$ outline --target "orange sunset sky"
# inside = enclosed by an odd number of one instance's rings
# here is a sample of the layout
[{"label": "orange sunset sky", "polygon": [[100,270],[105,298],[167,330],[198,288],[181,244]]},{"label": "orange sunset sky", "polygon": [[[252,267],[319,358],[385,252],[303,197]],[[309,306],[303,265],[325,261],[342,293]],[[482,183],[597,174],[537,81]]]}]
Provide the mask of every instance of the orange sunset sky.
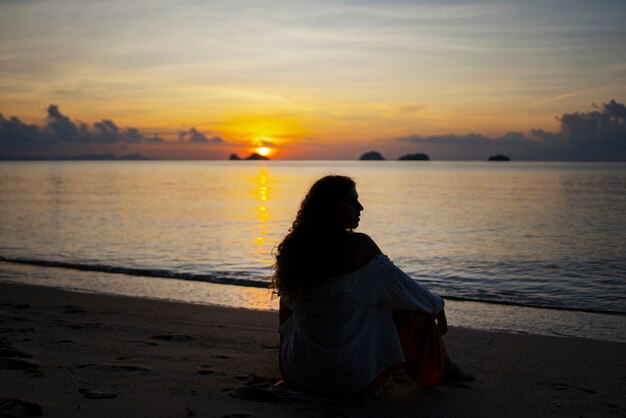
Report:
[{"label": "orange sunset sky", "polygon": [[626,96],[626,1],[607,1],[369,1],[111,1],[38,0],[0,2],[0,155],[19,156],[72,155],[98,152],[137,153],[155,158],[227,158],[231,152],[244,157],[261,145],[275,159],[357,159],[364,151],[378,150],[391,160],[405,153],[426,152],[439,159],[482,159],[485,152],[511,152],[527,159],[584,159],[584,152],[564,154],[573,141],[570,127],[579,126],[579,119],[566,126],[558,118],[576,114],[609,121],[614,127],[610,155],[623,151],[624,118],[621,112]]}]

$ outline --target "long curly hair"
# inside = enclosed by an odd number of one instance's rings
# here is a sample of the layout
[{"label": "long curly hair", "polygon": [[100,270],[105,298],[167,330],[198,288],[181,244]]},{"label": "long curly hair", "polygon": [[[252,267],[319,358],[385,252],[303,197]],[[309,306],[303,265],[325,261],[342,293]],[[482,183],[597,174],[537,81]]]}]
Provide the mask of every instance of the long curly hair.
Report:
[{"label": "long curly hair", "polygon": [[347,232],[339,223],[336,217],[337,210],[345,197],[356,184],[352,178],[339,175],[328,175],[317,180],[312,186],[303,200],[296,217],[287,234],[277,248],[275,255],[274,273],[270,287],[279,295],[287,294],[290,289],[301,287],[323,278],[323,264],[319,260],[331,250],[333,244],[338,236]]}]

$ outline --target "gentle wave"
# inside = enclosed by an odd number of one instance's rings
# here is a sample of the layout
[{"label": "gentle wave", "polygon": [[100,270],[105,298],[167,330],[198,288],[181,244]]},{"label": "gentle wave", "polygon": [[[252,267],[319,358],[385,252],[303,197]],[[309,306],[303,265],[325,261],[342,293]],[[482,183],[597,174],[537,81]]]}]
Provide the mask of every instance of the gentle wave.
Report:
[{"label": "gentle wave", "polygon": [[[121,274],[132,276],[139,276],[202,282],[218,284],[268,289],[269,283],[265,281],[242,278],[240,276],[250,274],[246,272],[214,272],[210,274],[199,274],[180,272],[164,269],[149,269],[135,268],[96,264],[87,264],[35,259],[15,258],[0,256],[0,262],[5,262],[56,268],[62,268],[94,272]],[[611,310],[605,310],[575,307],[558,306],[548,303],[521,302],[517,300],[509,300],[500,298],[496,300],[488,298],[472,297],[453,295],[437,292],[445,299],[466,302],[477,302],[497,305],[516,306],[556,310],[595,313],[626,316],[626,312]]]},{"label": "gentle wave", "polygon": [[16,258],[11,258],[0,256],[0,261],[7,262],[31,265],[97,272],[123,274],[133,276],[139,276],[160,278],[167,279],[176,279],[192,281],[206,282],[218,284],[243,286],[268,289],[269,283],[257,280],[247,279],[233,276],[240,276],[246,273],[234,272],[215,272],[211,274],[199,274],[179,272],[163,269],[148,269],[114,266],[98,264],[86,264],[34,259]]}]

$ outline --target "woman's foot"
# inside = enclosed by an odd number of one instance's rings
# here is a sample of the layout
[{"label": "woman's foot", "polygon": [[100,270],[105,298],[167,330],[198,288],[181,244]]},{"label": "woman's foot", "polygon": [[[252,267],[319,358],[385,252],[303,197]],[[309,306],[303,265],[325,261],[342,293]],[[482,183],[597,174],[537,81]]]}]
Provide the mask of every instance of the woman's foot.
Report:
[{"label": "woman's foot", "polygon": [[458,365],[452,361],[448,360],[445,366],[444,377],[443,382],[463,382],[472,381],[476,378],[470,373],[466,372]]}]

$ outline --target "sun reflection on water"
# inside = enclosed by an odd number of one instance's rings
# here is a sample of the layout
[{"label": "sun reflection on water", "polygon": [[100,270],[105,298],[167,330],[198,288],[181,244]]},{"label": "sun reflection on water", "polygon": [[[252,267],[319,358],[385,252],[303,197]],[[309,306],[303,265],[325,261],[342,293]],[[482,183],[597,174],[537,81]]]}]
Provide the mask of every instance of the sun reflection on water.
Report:
[{"label": "sun reflection on water", "polygon": [[256,207],[257,211],[257,217],[259,222],[255,242],[257,246],[257,252],[259,261],[270,265],[273,261],[271,253],[271,248],[267,248],[269,229],[268,224],[270,220],[270,212],[268,207],[268,203],[270,199],[270,179],[266,166],[261,166],[259,172],[255,178],[255,196],[258,203]]}]

